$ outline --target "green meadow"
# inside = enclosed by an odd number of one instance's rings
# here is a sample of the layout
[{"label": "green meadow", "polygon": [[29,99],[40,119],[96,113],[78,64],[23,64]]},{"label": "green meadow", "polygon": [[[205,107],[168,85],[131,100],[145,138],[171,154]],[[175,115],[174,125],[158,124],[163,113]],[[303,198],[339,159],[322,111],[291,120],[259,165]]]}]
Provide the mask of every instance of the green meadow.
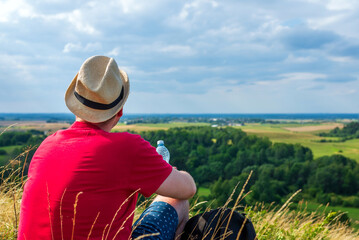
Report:
[{"label": "green meadow", "polygon": [[15,145],[13,146],[6,146],[0,147],[0,150],[5,150],[7,154],[3,155],[0,155],[0,166],[4,165],[8,162],[9,156],[15,148],[20,147],[22,146]]},{"label": "green meadow", "polygon": [[[337,154],[341,154],[345,156],[359,161],[359,139],[355,139],[342,142],[319,142],[323,139],[330,140],[338,140],[335,138],[316,136],[320,132],[327,132],[338,126],[341,127],[342,123],[325,122],[321,123],[315,122],[306,122],[304,123],[292,123],[270,124],[259,124],[255,123],[251,124],[250,123],[243,126],[235,126],[235,128],[239,128],[248,134],[252,134],[261,137],[267,137],[273,142],[280,142],[294,144],[298,143],[302,145],[310,148],[313,152],[315,158],[327,155]],[[138,132],[145,131],[168,130],[169,128],[195,126],[210,126],[210,124],[208,123],[170,122],[172,123],[144,124],[137,124],[127,125],[123,123],[118,124],[114,129],[114,131],[129,131],[127,130]]]},{"label": "green meadow", "polygon": [[346,207],[340,206],[323,206],[325,205],[309,202],[311,203],[307,203],[302,207],[306,208],[307,211],[312,212],[324,213],[326,214],[330,212],[340,212],[347,213],[348,217],[352,220],[351,224],[355,229],[359,229],[359,208]]},{"label": "green meadow", "polygon": [[[359,208],[351,208],[339,206],[325,206],[310,202],[305,205],[301,211],[286,207],[271,209],[262,208],[260,203],[249,207],[246,211],[250,217],[254,225],[258,235],[258,239],[266,240],[277,239],[358,239],[359,236],[357,232],[359,228]],[[262,124],[247,124],[244,126],[237,126],[234,128],[240,128],[249,135],[256,135],[260,137],[266,137],[273,142],[280,142],[293,144],[298,143],[310,148],[313,152],[315,158],[326,155],[339,154],[346,156],[359,161],[359,139],[356,139],[344,142],[319,142],[323,139],[330,140],[337,140],[333,138],[318,137],[316,133],[329,131],[337,126],[341,127],[340,123],[320,123],[309,122],[305,123]],[[22,192],[22,188],[12,188],[12,191],[0,191],[0,239],[16,239],[16,232],[18,221],[18,211]],[[200,123],[170,122],[172,123],[150,124],[137,124],[131,125],[119,124],[115,127],[114,131],[126,131],[128,130],[137,132],[146,131],[166,130],[177,127],[198,126],[210,126],[210,123]],[[328,225],[327,218],[329,211],[337,211],[346,212],[352,221],[352,228],[335,223]],[[197,195],[200,197],[209,197],[211,194],[210,188],[199,186]],[[0,155],[0,164],[17,146],[0,147],[0,148],[6,151],[8,155]],[[320,213],[318,214],[305,214],[308,212]]]},{"label": "green meadow", "polygon": [[246,133],[269,138],[273,142],[280,142],[294,144],[298,143],[309,148],[313,151],[314,158],[320,157],[325,155],[340,154],[359,161],[359,139],[355,139],[342,142],[319,142],[323,139],[330,140],[337,140],[336,138],[320,137],[316,135],[320,132],[327,132],[339,125],[332,123],[327,123],[317,124],[307,123],[305,124],[248,124],[244,126],[237,127],[235,128],[240,128]]},{"label": "green meadow", "polygon": [[205,196],[205,197],[209,196],[211,192],[209,188],[201,187],[200,186],[197,190],[198,194],[197,192],[198,196]]}]

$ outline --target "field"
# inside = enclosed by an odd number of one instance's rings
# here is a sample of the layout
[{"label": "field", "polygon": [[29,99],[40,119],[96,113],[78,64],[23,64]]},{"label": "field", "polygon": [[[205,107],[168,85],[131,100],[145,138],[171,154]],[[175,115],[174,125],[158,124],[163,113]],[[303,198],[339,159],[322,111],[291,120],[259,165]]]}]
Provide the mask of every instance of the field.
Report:
[{"label": "field", "polygon": [[113,131],[117,131],[121,132],[130,130],[131,131],[139,132],[144,131],[166,130],[170,128],[180,127],[195,126],[210,126],[210,124],[208,123],[197,123],[177,122],[172,122],[170,123],[148,124],[139,124],[127,125],[123,123],[118,124],[114,127]]},{"label": "field", "polygon": [[280,142],[293,144],[298,143],[310,148],[313,152],[315,158],[326,155],[341,154],[345,156],[359,161],[359,139],[355,139],[343,142],[320,142],[321,139],[332,140],[336,140],[336,138],[320,137],[315,134],[321,132],[326,132],[337,127],[342,127],[342,123],[328,123],[314,124],[309,122],[302,124],[246,124],[245,126],[235,127],[240,129],[249,134],[253,134],[262,137],[268,137],[273,142]]},{"label": "field", "polygon": [[22,146],[18,146],[14,145],[16,146],[8,146],[0,147],[0,149],[5,150],[7,154],[5,155],[0,155],[0,166],[5,165],[7,163],[7,159],[10,157],[8,157],[13,150],[18,147],[22,148],[20,147]]},{"label": "field", "polygon": [[[244,126],[235,126],[235,128],[239,128],[249,134],[253,134],[262,137],[267,137],[273,142],[281,142],[294,144],[298,143],[310,148],[313,152],[315,158],[326,155],[341,154],[345,156],[359,161],[359,139],[355,139],[344,142],[319,142],[323,139],[330,140],[336,140],[336,138],[320,137],[315,134],[321,132],[326,132],[337,127],[343,127],[343,123],[327,122],[320,123],[316,122],[305,121],[300,123],[262,124],[247,124]],[[34,129],[50,133],[60,129],[66,128],[71,125],[67,123],[47,123],[44,121],[28,121],[22,122],[0,121],[0,133],[8,127],[12,130],[27,130]],[[144,131],[167,130],[170,128],[192,126],[210,126],[210,123],[198,123],[176,122],[170,122],[172,123],[148,124],[139,124],[127,125],[123,123],[120,123],[115,126],[113,130],[118,132],[129,131],[139,132]],[[0,162],[4,157],[0,156]]]},{"label": "field", "polygon": [[[268,137],[273,142],[281,142],[295,144],[296,142],[312,149],[315,158],[326,155],[339,154],[346,156],[359,161],[359,139],[350,140],[345,142],[320,142],[321,139],[332,140],[337,140],[336,138],[322,137],[315,135],[320,132],[326,132],[338,127],[343,127],[343,123],[329,123],[325,122],[321,123],[306,122],[302,123],[294,123],[272,124],[247,124],[244,126],[235,126],[235,128],[239,128],[249,134],[253,134],[262,137]],[[198,126],[209,126],[209,123],[197,123],[171,122],[173,123],[153,124],[135,124],[131,125],[119,124],[114,128],[114,131],[129,131],[127,130],[138,132],[144,131],[165,130],[175,127]]]},{"label": "field", "polygon": [[335,212],[339,212],[338,211],[347,213],[349,218],[352,220],[352,225],[354,228],[359,229],[359,208],[355,208],[339,206],[325,206],[315,203],[306,203],[305,206],[307,211],[313,212],[314,211],[319,212],[317,213],[322,212],[327,213],[331,211]]},{"label": "field", "polygon": [[[294,144],[299,143],[312,149],[315,158],[326,155],[340,154],[359,161],[359,139],[355,139],[344,142],[320,142],[321,139],[332,140],[336,140],[335,138],[321,137],[315,135],[320,132],[326,132],[337,127],[343,127],[343,123],[327,122],[322,122],[322,123],[307,121],[302,122],[294,123],[268,124],[247,124],[244,126],[235,126],[235,128],[239,128],[249,134],[253,134],[262,137],[267,137],[273,142],[281,142]],[[67,123],[47,123],[44,121],[28,121],[22,122],[0,121],[0,133],[8,126],[12,130],[27,130],[34,129],[50,133],[60,129],[66,128],[71,125]],[[170,122],[172,123],[149,124],[139,124],[127,125],[123,123],[119,123],[114,127],[113,131],[123,132],[124,131],[132,131],[137,132],[146,131],[167,130],[170,128],[192,126],[210,126],[210,123],[198,123],[176,122]],[[2,158],[0,155],[0,162]]]},{"label": "field", "polygon": [[[341,154],[359,161],[359,139],[356,139],[344,142],[318,142],[322,139],[328,139],[337,140],[334,138],[325,138],[315,135],[320,132],[329,131],[337,127],[343,127],[343,123],[329,123],[305,122],[303,123],[259,124],[247,124],[244,126],[235,126],[235,128],[239,128],[248,134],[253,134],[262,137],[268,137],[272,142],[299,143],[312,149],[315,158],[325,155],[337,154]],[[261,239],[324,239],[319,237],[307,238],[309,232],[323,231],[319,235],[333,234],[331,231],[345,231],[330,236],[328,235],[325,239],[339,239],[335,236],[341,236],[348,235],[340,239],[358,239],[356,234],[350,233],[351,229],[344,228],[341,226],[336,226],[332,228],[328,225],[323,229],[325,218],[309,217],[303,217],[305,213],[287,212],[284,214],[279,214],[270,210],[264,210],[258,209],[249,213]],[[137,124],[133,125],[119,124],[115,127],[114,131],[120,132],[129,130],[136,132],[146,131],[165,130],[176,127],[197,126],[210,126],[210,123],[198,123],[173,122],[161,124]],[[5,214],[0,214],[1,223],[6,225],[0,225],[0,237],[5,232],[14,233],[16,227],[17,217],[15,217],[17,213],[13,214],[14,205],[11,196],[0,195],[0,201],[1,209]],[[11,126],[14,122],[0,122],[0,134],[8,125],[13,130],[27,130],[34,129],[47,132],[52,132],[70,126],[68,123],[48,123],[47,122],[24,122]],[[322,212],[337,211],[348,212],[348,216],[353,220],[352,225],[355,229],[359,229],[359,209],[355,208],[347,208],[339,206],[335,207],[330,206],[326,208],[316,203],[307,203],[305,211],[318,213]],[[198,187],[198,196],[209,196],[210,190],[204,187]],[[0,147],[9,154],[16,146]],[[19,196],[16,196],[16,208],[17,210],[21,193],[19,189]],[[5,156],[0,156],[0,163],[2,162]]]},{"label": "field", "polygon": [[211,193],[209,188],[201,187],[200,186],[197,190],[198,194],[198,196],[209,196],[210,194]]},{"label": "field", "polygon": [[0,133],[7,130],[23,131],[30,130],[34,129],[35,130],[43,131],[49,133],[54,132],[58,130],[67,128],[71,125],[69,123],[63,122],[52,123],[48,123],[45,121],[0,121]]}]

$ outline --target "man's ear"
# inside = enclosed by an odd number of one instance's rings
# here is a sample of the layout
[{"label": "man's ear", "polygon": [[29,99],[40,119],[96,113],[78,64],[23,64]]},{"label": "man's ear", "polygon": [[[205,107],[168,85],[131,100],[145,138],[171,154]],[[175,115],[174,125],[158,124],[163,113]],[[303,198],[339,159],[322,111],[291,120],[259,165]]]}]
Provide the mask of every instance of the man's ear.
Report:
[{"label": "man's ear", "polygon": [[116,115],[120,118],[123,116],[123,107]]}]

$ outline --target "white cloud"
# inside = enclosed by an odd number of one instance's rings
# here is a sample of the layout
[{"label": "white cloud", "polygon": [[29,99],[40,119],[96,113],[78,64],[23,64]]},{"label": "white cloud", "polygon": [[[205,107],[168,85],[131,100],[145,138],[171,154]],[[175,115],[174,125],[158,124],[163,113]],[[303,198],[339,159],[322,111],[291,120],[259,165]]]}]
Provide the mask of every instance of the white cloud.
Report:
[{"label": "white cloud", "polygon": [[145,9],[145,5],[143,1],[129,0],[120,0],[118,2],[122,9],[123,13],[131,13],[141,11],[144,9]]},{"label": "white cloud", "polygon": [[353,9],[358,6],[358,1],[354,0],[305,0],[305,1],[310,3],[321,4],[325,6],[328,10],[337,11],[345,10],[349,10]]},{"label": "white cloud", "polygon": [[[44,64],[40,64],[32,63],[27,57],[21,56],[4,54],[0,54],[0,66],[1,64],[0,72],[4,72],[5,69],[12,72],[11,80],[7,79],[4,80],[7,81],[6,85],[10,85],[14,84],[14,88],[16,86],[32,87],[36,86],[44,80],[36,77],[36,72],[41,72],[48,71],[49,68],[50,67]],[[3,85],[6,83],[2,83]]]},{"label": "white cloud", "polygon": [[216,8],[218,5],[219,4],[215,1],[197,0],[193,0],[193,1],[184,5],[180,13],[179,14],[179,18],[185,20],[190,14],[197,15],[201,14],[203,10],[203,6],[209,4],[212,8]]},{"label": "white cloud", "polygon": [[106,54],[110,56],[115,56],[115,57],[119,55],[121,50],[121,48],[120,47],[116,47],[114,48]]},{"label": "white cloud", "polygon": [[91,24],[88,20],[88,16],[78,9],[75,9],[74,11],[54,14],[37,14],[35,17],[39,18],[47,22],[58,21],[63,21],[67,22],[74,27],[77,31],[85,33],[91,35],[99,34],[99,31],[93,26]]},{"label": "white cloud", "polygon": [[96,42],[97,43],[88,43],[84,46],[80,43],[68,43],[64,46],[63,51],[64,53],[77,52],[93,52],[102,48],[102,46],[100,43]]},{"label": "white cloud", "polygon": [[64,53],[68,53],[74,51],[78,51],[82,50],[82,46],[81,43],[67,43],[64,48],[63,51]]},{"label": "white cloud", "polygon": [[[126,112],[158,112],[157,100],[161,100],[166,106],[162,112],[262,112],[311,111],[340,109],[339,101],[349,111],[354,111],[359,103],[357,74],[359,32],[355,30],[359,24],[359,2],[353,0],[239,1],[190,0],[186,1],[144,0],[112,0],[106,1],[60,0],[0,0],[0,34],[1,54],[0,79],[5,89],[16,89],[18,83],[29,86],[29,94],[33,83],[41,91],[44,84],[53,89],[54,95],[61,96],[69,83],[64,79],[71,79],[86,58],[92,54],[105,54],[116,58],[119,66],[129,73],[131,84],[131,102]],[[283,39],[289,33],[300,33],[299,29],[305,29],[302,34],[292,35],[290,47]],[[16,109],[12,103],[13,111],[21,112],[21,105]],[[67,111],[64,105],[56,111]],[[327,37],[328,44],[319,44]],[[0,101],[7,100],[0,94]]]},{"label": "white cloud", "polygon": [[[325,79],[328,75],[323,74],[304,72],[293,72],[291,73],[280,74],[276,79],[272,80],[263,81],[259,81],[254,84],[251,84],[250,88],[254,87],[260,89],[264,91],[269,91],[278,96],[288,96],[288,93],[293,92],[297,93],[302,92],[310,91],[313,89],[321,89],[322,84],[315,81],[321,79]],[[295,95],[292,96],[295,98]]]},{"label": "white cloud", "polygon": [[80,32],[83,32],[89,34],[97,34],[100,32],[94,28],[89,22],[89,16],[83,13],[83,10],[77,9],[72,10],[74,11],[51,14],[45,14],[38,11],[28,1],[24,0],[6,0],[1,2],[0,3],[0,22],[14,22],[23,21],[20,19],[39,19],[46,22],[53,21],[63,21],[67,22]]},{"label": "white cloud", "polygon": [[269,15],[265,16],[260,16],[260,22],[264,22],[263,23],[259,25],[259,27],[249,34],[253,38],[264,37],[264,38],[268,37],[272,37],[281,33],[282,31],[290,29],[288,28],[290,27],[283,26],[280,21],[280,20],[272,16]]},{"label": "white cloud", "polygon": [[306,72],[292,72],[294,73],[290,73],[280,74],[281,80],[282,81],[286,82],[301,81],[309,81],[313,80],[326,78],[327,76],[326,74],[322,74]]},{"label": "white cloud", "polygon": [[309,18],[307,21],[310,27],[314,29],[318,29],[336,24],[345,19],[346,18],[346,14],[343,14],[339,13],[341,14],[332,15],[324,17],[318,18]]},{"label": "white cloud", "polygon": [[285,60],[285,62],[290,63],[310,63],[316,61],[316,58],[312,57],[313,56],[298,57],[294,56],[291,52]]},{"label": "white cloud", "polygon": [[332,56],[328,57],[329,60],[334,62],[345,63],[349,63],[354,61],[354,59],[350,57],[343,57]]},{"label": "white cloud", "polygon": [[90,34],[97,34],[98,32],[92,25],[88,23],[87,19],[85,19],[84,14],[79,10],[74,10],[73,12],[66,14],[65,15],[65,19],[67,19],[70,23],[76,27],[76,29],[80,31],[80,32],[84,32]]},{"label": "white cloud", "polygon": [[27,18],[28,17],[33,17],[34,15],[34,10],[31,5],[30,5],[24,0],[2,0],[4,1],[0,1],[0,22],[12,22],[17,21],[19,17]]},{"label": "white cloud", "polygon": [[356,0],[330,0],[329,2],[327,1],[326,5],[329,10],[337,10],[335,11],[342,10],[349,10],[353,9],[358,6],[358,1]]},{"label": "white cloud", "polygon": [[190,46],[178,45],[168,45],[170,46],[165,46],[160,49],[159,51],[161,52],[168,53],[175,57],[178,56],[191,56],[195,54],[195,52]]},{"label": "white cloud", "polygon": [[164,23],[176,28],[181,28],[189,30],[192,29],[198,29],[203,24],[208,24],[208,16],[219,7],[220,3],[215,1],[199,0],[193,0],[188,3],[184,4],[178,14],[172,16],[168,16],[166,22]]}]

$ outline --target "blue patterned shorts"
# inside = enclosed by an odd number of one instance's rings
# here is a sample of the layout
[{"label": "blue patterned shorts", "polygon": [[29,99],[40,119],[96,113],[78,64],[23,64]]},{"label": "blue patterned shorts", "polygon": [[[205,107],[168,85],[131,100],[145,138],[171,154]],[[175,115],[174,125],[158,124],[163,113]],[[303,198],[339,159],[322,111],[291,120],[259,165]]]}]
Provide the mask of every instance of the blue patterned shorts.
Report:
[{"label": "blue patterned shorts", "polygon": [[136,238],[146,234],[160,233],[156,236],[149,236],[140,239],[151,240],[170,240],[174,239],[175,233],[178,223],[178,215],[176,211],[170,204],[160,201],[156,201],[151,204],[141,215],[138,220],[134,223],[133,228],[132,239],[136,239]]}]

